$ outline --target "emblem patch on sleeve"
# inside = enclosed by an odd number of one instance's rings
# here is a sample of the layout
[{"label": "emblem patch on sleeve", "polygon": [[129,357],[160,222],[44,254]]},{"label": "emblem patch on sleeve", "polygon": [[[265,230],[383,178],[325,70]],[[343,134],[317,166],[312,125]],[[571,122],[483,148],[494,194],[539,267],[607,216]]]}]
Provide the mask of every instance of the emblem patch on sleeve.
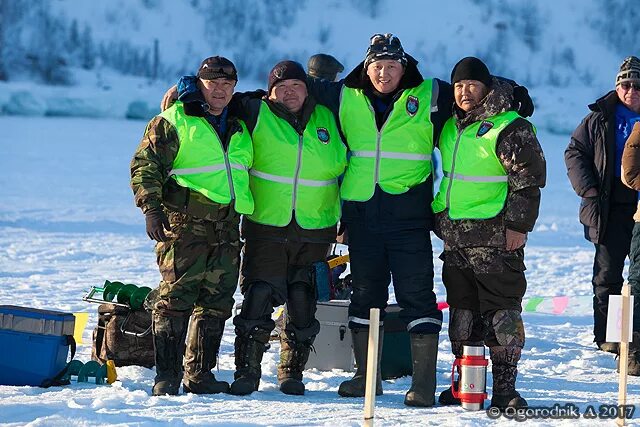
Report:
[{"label": "emblem patch on sleeve", "polygon": [[417,112],[419,108],[419,100],[417,97],[413,96],[408,96],[406,103],[406,108],[407,112],[410,116],[414,116]]},{"label": "emblem patch on sleeve", "polygon": [[317,135],[319,140],[324,144],[328,144],[330,139],[330,136],[328,131],[326,128],[320,127],[321,128],[317,128]]},{"label": "emblem patch on sleeve", "polygon": [[478,138],[486,134],[494,125],[493,123],[485,120],[481,124],[477,132],[476,137],[477,138]]}]

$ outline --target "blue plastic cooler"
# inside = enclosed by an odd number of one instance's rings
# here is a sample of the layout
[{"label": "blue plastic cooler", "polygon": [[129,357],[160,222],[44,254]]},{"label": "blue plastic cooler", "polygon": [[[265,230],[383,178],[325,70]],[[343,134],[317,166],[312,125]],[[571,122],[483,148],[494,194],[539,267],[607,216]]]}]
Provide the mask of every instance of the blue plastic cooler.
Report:
[{"label": "blue plastic cooler", "polygon": [[0,385],[9,385],[20,386],[25,385],[40,386],[45,379],[51,379],[65,367],[69,348],[68,341],[68,336],[73,336],[75,319],[73,314],[46,310],[4,305],[0,305]]}]

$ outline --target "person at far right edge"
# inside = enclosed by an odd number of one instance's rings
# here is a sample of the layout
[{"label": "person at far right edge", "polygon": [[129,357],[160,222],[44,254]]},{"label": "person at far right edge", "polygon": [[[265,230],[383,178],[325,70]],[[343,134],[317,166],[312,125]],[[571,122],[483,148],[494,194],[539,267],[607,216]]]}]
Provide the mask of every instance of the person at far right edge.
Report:
[{"label": "person at far right edge", "polygon": [[592,276],[594,320],[594,340],[599,350],[617,354],[619,350],[618,343],[606,342],[606,322],[610,295],[620,295],[623,282],[624,259],[629,255],[637,200],[637,192],[623,185],[621,178],[621,162],[624,145],[631,132],[634,122],[640,119],[640,61],[637,57],[631,56],[624,59],[616,76],[615,88],[588,106],[591,111],[574,131],[564,155],[569,179],[574,190],[581,199],[578,218],[583,225],[585,238],[596,245]]},{"label": "person at far right edge", "polygon": [[[453,115],[445,124],[439,141],[444,175],[432,205],[436,218],[436,234],[444,241],[443,264],[443,282],[447,291],[447,301],[450,307],[449,334],[453,353],[458,358],[462,357],[464,345],[488,345],[492,364],[493,386],[491,406],[503,409],[507,407],[527,407],[527,402],[516,390],[517,365],[525,342],[525,333],[521,313],[522,299],[526,290],[524,251],[527,233],[533,230],[539,212],[540,188],[544,187],[546,178],[546,162],[532,124],[511,110],[514,87],[493,77],[484,63],[477,58],[467,57],[456,63],[451,75],[455,101]],[[440,393],[439,402],[444,405],[461,403],[452,397],[451,388]]]}]

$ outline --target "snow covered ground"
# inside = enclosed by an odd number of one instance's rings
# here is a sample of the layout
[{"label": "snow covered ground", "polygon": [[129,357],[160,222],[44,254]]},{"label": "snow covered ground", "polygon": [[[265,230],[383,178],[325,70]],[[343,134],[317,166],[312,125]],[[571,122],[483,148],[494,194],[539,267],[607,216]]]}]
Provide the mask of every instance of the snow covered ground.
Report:
[{"label": "snow covered ground", "polygon": [[[0,171],[0,303],[70,311],[96,311],[96,307],[80,300],[89,286],[100,285],[107,279],[156,286],[159,279],[151,242],[145,235],[143,215],[134,207],[128,184],[130,158],[144,130],[145,122],[110,119],[0,117],[0,121],[2,131]],[[302,397],[285,396],[277,390],[276,367],[278,347],[275,343],[265,356],[260,391],[246,398],[227,395],[163,397],[150,397],[154,371],[138,367],[118,368],[119,381],[111,386],[80,384],[48,389],[0,386],[0,422],[4,425],[62,426],[75,425],[256,425],[360,425],[364,400],[338,398],[337,385],[352,374],[337,370],[331,372],[305,371],[307,394]],[[590,309],[570,315],[524,313],[527,341],[517,386],[532,406],[575,403],[583,414],[588,406],[617,403],[617,379],[614,356],[594,351]],[[539,135],[548,161],[548,186],[544,189],[541,217],[527,247],[528,284],[528,296],[583,296],[591,294],[590,279],[593,247],[584,240],[577,218],[578,200],[567,182],[562,155],[569,137],[540,130]],[[376,400],[376,421],[383,425],[489,425],[495,423],[483,412],[467,412],[458,407],[410,408],[403,406],[403,397],[410,384],[410,377],[384,382],[384,395]],[[221,349],[219,379],[233,380],[233,329],[228,321]],[[448,386],[451,358],[445,327],[440,339],[438,369],[438,393]],[[640,378],[629,377],[629,402],[640,408]],[[591,425],[595,420],[581,419],[560,421],[538,420],[530,424]],[[439,278],[441,263],[436,259],[437,295],[444,300],[444,289]],[[90,360],[90,345],[81,346],[76,357],[84,362]],[[83,339],[87,344],[98,315],[92,314]],[[434,238],[436,257],[442,244]]]}]

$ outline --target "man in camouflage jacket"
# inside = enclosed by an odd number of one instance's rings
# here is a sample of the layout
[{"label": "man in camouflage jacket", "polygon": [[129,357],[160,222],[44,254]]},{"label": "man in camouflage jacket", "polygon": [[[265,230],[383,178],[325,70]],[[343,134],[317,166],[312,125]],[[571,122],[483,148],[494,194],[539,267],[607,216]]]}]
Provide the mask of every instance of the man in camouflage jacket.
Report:
[{"label": "man in camouflage jacket", "polygon": [[[526,406],[526,402],[515,390],[517,366],[525,340],[524,327],[520,314],[522,298],[526,289],[524,250],[527,233],[533,229],[539,210],[540,190],[545,184],[547,164],[531,123],[510,111],[512,100],[512,86],[492,77],[484,63],[476,58],[465,58],[457,64],[452,73],[455,101],[453,116],[445,126],[440,140],[444,177],[433,205],[436,216],[436,234],[444,240],[443,279],[450,308],[449,334],[454,355],[461,358],[464,345],[488,345],[492,359],[493,387],[492,407]],[[440,396],[440,404],[459,403],[447,389]],[[482,173],[487,162],[493,162],[494,174]],[[474,148],[485,143],[493,153]],[[476,194],[480,194],[478,200],[463,208]],[[464,170],[464,164],[474,163],[470,171]],[[501,188],[502,196],[496,196],[496,188]]]},{"label": "man in camouflage jacket", "polygon": [[[177,394],[183,375],[183,354],[185,358],[183,387],[186,392],[201,393],[228,392],[228,383],[216,380],[210,370],[215,366],[225,322],[231,315],[234,294],[238,281],[241,244],[239,238],[239,213],[252,213],[253,201],[249,190],[247,169],[251,166],[253,155],[251,140],[244,123],[229,114],[227,106],[232,96],[237,79],[236,67],[226,58],[214,57],[204,60],[198,73],[198,91],[190,100],[178,103],[150,121],[131,162],[131,182],[136,204],[145,213],[147,234],[156,241],[157,260],[162,278],[153,307],[153,330],[157,373],[153,390],[154,395]],[[189,317],[192,313],[186,348],[185,339]]]}]

